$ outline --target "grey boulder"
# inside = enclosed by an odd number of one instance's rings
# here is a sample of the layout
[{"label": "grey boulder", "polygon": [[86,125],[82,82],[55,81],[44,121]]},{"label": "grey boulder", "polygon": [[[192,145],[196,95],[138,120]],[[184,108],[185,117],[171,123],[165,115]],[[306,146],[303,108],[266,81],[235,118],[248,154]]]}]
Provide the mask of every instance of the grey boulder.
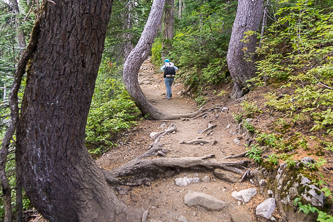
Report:
[{"label": "grey boulder", "polygon": [[263,217],[267,219],[270,219],[276,207],[276,203],[274,198],[269,198],[257,206],[256,211],[256,215],[262,216]]},{"label": "grey boulder", "polygon": [[184,199],[184,203],[189,206],[200,206],[205,208],[208,210],[220,210],[226,206],[227,204],[224,202],[214,197],[204,193],[196,192],[189,191],[185,196]]},{"label": "grey boulder", "polygon": [[242,190],[238,192],[236,191],[232,192],[232,197],[233,197],[238,200],[242,201],[246,203],[250,201],[252,197],[256,195],[257,194],[257,190],[255,188],[252,188],[248,189]]}]

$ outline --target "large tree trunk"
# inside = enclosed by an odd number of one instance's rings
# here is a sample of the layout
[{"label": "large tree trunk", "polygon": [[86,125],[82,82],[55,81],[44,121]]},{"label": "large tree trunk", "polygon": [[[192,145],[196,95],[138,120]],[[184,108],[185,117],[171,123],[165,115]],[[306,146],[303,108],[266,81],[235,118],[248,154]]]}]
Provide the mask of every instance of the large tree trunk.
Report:
[{"label": "large tree trunk", "polygon": [[94,0],[78,0],[68,1],[54,0],[55,4],[48,2],[41,8],[42,14],[38,24],[40,30],[38,34],[38,44],[31,60],[21,111],[21,115],[17,132],[17,147],[23,171],[22,175],[23,185],[32,204],[47,220],[55,221],[138,221],[141,216],[132,211],[119,201],[113,191],[107,183],[103,174],[89,154],[85,146],[85,127],[103,49],[107,25],[110,17],[112,1]]},{"label": "large tree trunk", "polygon": [[174,34],[174,0],[166,0],[164,11],[164,23],[163,36],[163,40],[162,44],[163,50],[162,56],[165,57],[167,53],[171,48],[172,44],[171,43],[172,38],[173,40]]},{"label": "large tree trunk", "polygon": [[229,45],[227,57],[227,61],[230,73],[233,79],[234,85],[232,92],[231,97],[235,98],[239,98],[249,91],[249,87],[247,85],[247,81],[255,76],[256,70],[254,64],[254,54],[257,40],[256,35],[249,36],[246,42],[241,41],[245,36],[244,32],[249,31],[256,31],[259,29],[262,16],[263,12],[263,4],[264,0],[239,0],[238,4],[236,17],[233,25],[231,37]]}]

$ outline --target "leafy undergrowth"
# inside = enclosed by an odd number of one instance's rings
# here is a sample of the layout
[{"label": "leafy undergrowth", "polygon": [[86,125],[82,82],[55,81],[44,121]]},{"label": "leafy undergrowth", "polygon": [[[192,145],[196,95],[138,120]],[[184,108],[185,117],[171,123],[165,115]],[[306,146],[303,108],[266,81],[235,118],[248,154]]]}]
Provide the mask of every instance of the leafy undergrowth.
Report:
[{"label": "leafy undergrowth", "polygon": [[[134,102],[132,101],[121,80],[118,80],[102,73],[97,81],[96,86],[91,105],[86,127],[86,143],[88,150],[93,157],[97,157],[104,153],[113,147],[117,145],[114,141],[116,141],[116,137],[118,133],[127,129],[136,124],[136,122],[139,118],[139,111]],[[113,66],[110,70],[105,70],[113,73],[116,71],[117,67]]]}]

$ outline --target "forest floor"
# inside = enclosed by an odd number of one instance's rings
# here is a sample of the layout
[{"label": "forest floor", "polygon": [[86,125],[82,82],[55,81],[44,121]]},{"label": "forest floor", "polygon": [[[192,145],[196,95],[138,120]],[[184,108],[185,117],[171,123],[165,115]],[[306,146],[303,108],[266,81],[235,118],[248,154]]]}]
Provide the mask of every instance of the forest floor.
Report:
[{"label": "forest floor", "polygon": [[[263,218],[258,218],[255,214],[256,206],[266,199],[259,192],[259,188],[248,180],[242,182],[230,183],[216,178],[211,170],[198,169],[179,171],[174,174],[162,175],[157,179],[145,185],[134,187],[124,195],[118,194],[119,199],[129,206],[140,208],[149,212],[148,221],[152,222],[161,221],[185,221],[184,216],[188,222],[200,221],[230,221],[232,216],[238,214],[251,215],[252,221],[267,221]],[[164,136],[159,143],[164,143],[164,147],[170,150],[165,157],[151,157],[155,158],[163,158],[198,157],[214,153],[216,161],[227,162],[235,161],[236,159],[222,160],[227,156],[244,152],[246,148],[243,144],[247,143],[245,135],[237,133],[237,124],[231,114],[240,111],[240,100],[231,100],[224,96],[219,96],[206,94],[207,102],[203,108],[222,107],[229,108],[223,112],[219,108],[203,117],[164,121],[146,120],[139,121],[138,125],[123,134],[118,142],[119,146],[106,153],[96,161],[99,167],[109,170],[119,166],[147,151],[148,147],[153,141],[150,137],[151,132],[162,132],[172,124],[176,125],[177,131]],[[143,64],[139,73],[139,82],[144,93],[149,101],[159,109],[175,114],[190,113],[198,110],[197,104],[187,93],[181,94],[184,90],[184,86],[176,81],[172,87],[173,97],[169,100],[165,99],[166,93],[162,72],[156,71],[148,59]],[[184,204],[184,195],[190,191],[201,192],[215,197],[227,203],[227,207],[220,211],[209,211],[201,207],[190,207]],[[248,203],[244,204],[230,196],[233,191],[239,191],[248,188],[256,188],[258,192]],[[175,179],[184,177],[191,178],[199,177],[200,182],[181,186],[175,185]],[[188,141],[199,138],[211,141],[217,140],[216,144],[207,143],[203,145],[180,144],[181,141]],[[260,128],[268,122],[269,118],[253,119],[255,126]],[[209,135],[202,133],[207,127],[209,123],[217,125]],[[264,98],[261,92],[249,95],[259,102]],[[200,180],[208,175],[211,179],[208,183]],[[276,209],[273,216],[279,222],[279,214]],[[230,84],[225,86],[226,92],[231,90]],[[239,158],[238,160],[248,160],[248,158]]]}]

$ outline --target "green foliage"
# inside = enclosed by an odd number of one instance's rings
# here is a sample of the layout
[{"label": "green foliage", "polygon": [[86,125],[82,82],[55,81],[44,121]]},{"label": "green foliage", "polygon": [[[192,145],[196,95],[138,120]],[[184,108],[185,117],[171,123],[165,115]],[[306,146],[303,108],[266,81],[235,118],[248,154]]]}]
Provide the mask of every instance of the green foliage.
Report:
[{"label": "green foliage", "polygon": [[198,104],[199,106],[203,106],[206,102],[207,98],[202,95],[200,95],[196,97],[195,100]]},{"label": "green foliage", "polygon": [[225,95],[226,93],[226,91],[225,90],[221,90],[219,94],[218,93],[217,97],[221,97]]},{"label": "green foliage", "polygon": [[238,114],[236,113],[234,114],[232,114],[235,121],[238,123],[242,122],[243,114],[239,113]]},{"label": "green foliage", "polygon": [[255,106],[255,102],[247,102],[245,99],[241,104],[242,107],[245,113],[246,117],[253,117],[257,114],[262,113],[261,109],[256,105]]},{"label": "green foliage", "polygon": [[307,166],[308,167],[311,169],[316,170],[322,166],[327,162],[325,159],[321,158],[319,158],[319,160],[313,163],[308,163]]},{"label": "green foliage", "polygon": [[268,162],[273,164],[276,165],[279,163],[278,159],[279,159],[276,154],[273,153],[273,154],[268,155],[268,159],[267,160]]},{"label": "green foliage", "polygon": [[181,78],[185,85],[189,85],[194,89],[200,85],[214,84],[218,84],[226,79],[228,74],[228,69],[226,59],[231,30],[237,6],[237,2],[231,1],[224,1],[213,0],[208,2],[201,0],[187,2],[181,19],[177,21],[180,27],[177,31],[172,43],[172,48],[168,55],[177,65],[180,69]]},{"label": "green foliage", "polygon": [[244,120],[243,123],[243,127],[249,131],[250,132],[254,132],[255,130],[254,126],[246,120]]},{"label": "green foliage", "polygon": [[[133,125],[135,125],[138,117],[139,111],[132,100],[130,98],[124,86],[120,81],[104,75],[102,72],[99,78],[98,78],[90,110],[86,127],[86,143],[90,153],[100,155],[110,149],[110,147],[115,145],[113,141],[117,133],[121,132],[123,130],[128,129]],[[116,66],[113,72],[117,72]]]},{"label": "green foliage", "polygon": [[259,146],[256,144],[252,144],[250,147],[250,149],[248,148],[247,147],[248,151],[246,155],[247,156],[252,159],[259,164],[263,161],[262,160],[261,154],[263,153],[263,149]]},{"label": "green foliage", "polygon": [[160,38],[156,38],[158,39],[155,39],[155,41],[152,46],[152,53],[151,62],[156,66],[160,66],[162,62],[161,54],[162,50],[162,40]]},{"label": "green foliage", "polygon": [[316,213],[318,214],[317,221],[320,222],[333,222],[333,217],[325,212],[322,211],[315,207],[310,205],[310,204],[303,205],[300,197],[298,197],[294,199],[294,205],[298,205],[299,209],[298,213],[299,212],[303,212],[306,214],[312,213]]},{"label": "green foliage", "polygon": [[257,62],[258,75],[254,80],[259,85],[267,83],[286,81],[285,87],[293,90],[294,94],[284,94],[282,98],[273,93],[267,96],[268,101],[266,104],[271,107],[280,111],[299,111],[305,115],[311,117],[315,124],[311,130],[318,130],[330,127],[333,123],[333,114],[330,107],[333,105],[333,92],[332,88],[333,82],[333,62],[332,51],[333,40],[332,36],[333,30],[333,13],[326,9],[319,10],[317,4],[312,0],[307,1],[303,0],[299,0],[294,3],[285,4],[286,1],[280,1],[281,7],[276,14],[277,21],[269,27],[268,32],[262,39],[262,47],[257,49],[257,52],[262,59]]}]

